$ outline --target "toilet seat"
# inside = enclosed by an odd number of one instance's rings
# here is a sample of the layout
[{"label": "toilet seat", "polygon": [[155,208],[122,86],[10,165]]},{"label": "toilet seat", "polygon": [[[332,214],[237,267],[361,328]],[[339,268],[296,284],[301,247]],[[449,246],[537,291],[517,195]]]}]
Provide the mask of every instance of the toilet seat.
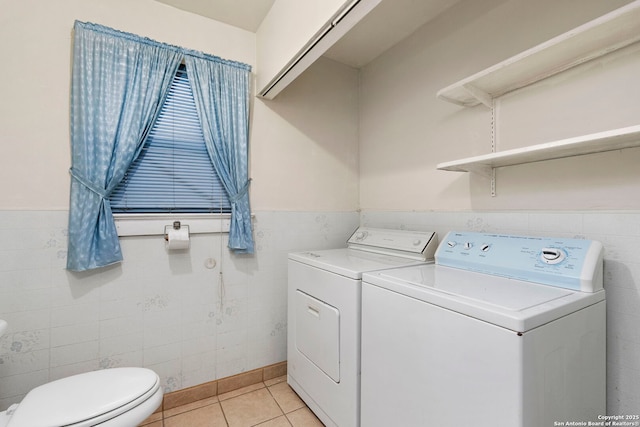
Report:
[{"label": "toilet seat", "polygon": [[156,409],[161,400],[162,392],[157,374],[149,369],[141,368],[114,368],[80,374],[65,378],[37,387],[29,392],[10,417],[7,427],[50,427],[71,426],[76,427],[93,426],[122,415],[152,398],[157,402],[150,410],[149,415]]}]

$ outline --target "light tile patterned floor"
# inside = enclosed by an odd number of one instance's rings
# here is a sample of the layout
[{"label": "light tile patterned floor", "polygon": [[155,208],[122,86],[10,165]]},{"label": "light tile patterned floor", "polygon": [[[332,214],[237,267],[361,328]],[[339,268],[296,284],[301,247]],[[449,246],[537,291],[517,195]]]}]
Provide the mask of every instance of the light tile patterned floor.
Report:
[{"label": "light tile patterned floor", "polygon": [[323,425],[289,386],[286,382],[286,375],[223,394],[175,408],[153,415],[143,427],[251,427],[255,426],[266,427],[323,427]]}]

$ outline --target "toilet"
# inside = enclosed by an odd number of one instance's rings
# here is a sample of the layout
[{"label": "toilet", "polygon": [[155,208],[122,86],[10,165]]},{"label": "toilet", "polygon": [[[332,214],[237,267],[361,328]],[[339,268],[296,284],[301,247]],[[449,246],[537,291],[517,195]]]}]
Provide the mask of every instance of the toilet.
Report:
[{"label": "toilet", "polygon": [[[28,393],[21,402],[0,413],[0,427],[86,427],[99,425],[101,427],[136,427],[147,418],[161,405],[163,392],[158,375],[150,369],[133,367],[124,367],[100,370],[71,376],[48,383],[35,388]],[[0,320],[0,335],[7,324]]]}]

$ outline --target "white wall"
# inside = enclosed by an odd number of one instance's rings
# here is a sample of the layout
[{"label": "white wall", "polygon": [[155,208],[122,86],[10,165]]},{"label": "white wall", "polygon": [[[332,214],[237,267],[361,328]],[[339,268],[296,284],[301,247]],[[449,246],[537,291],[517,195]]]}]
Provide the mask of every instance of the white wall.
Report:
[{"label": "white wall", "polygon": [[[165,391],[172,391],[285,360],[286,356],[286,254],[290,251],[341,246],[358,223],[357,202],[357,71],[324,59],[280,95],[286,102],[267,103],[252,99],[250,153],[251,195],[255,221],[256,255],[235,257],[226,250],[226,235],[208,234],[193,236],[191,249],[187,253],[167,254],[161,236],[121,238],[124,263],[81,275],[65,271],[70,167],[69,104],[73,20],[93,22],[179,46],[202,51],[255,66],[255,34],[175,9],[153,0],[30,0],[12,1],[0,0],[0,53],[6,64],[0,68],[0,130],[0,181],[3,185],[0,215],[0,317],[10,322],[7,334],[0,339],[0,411],[17,402],[32,387],[74,373],[115,366],[149,366],[160,374]],[[215,269],[206,269],[205,263],[210,257],[218,261]],[[225,293],[220,286],[220,270],[224,273]]]},{"label": "white wall", "polygon": [[251,162],[252,178],[252,204],[260,209],[289,210],[321,210],[354,211],[358,209],[358,71],[325,58],[321,58],[271,101],[256,100],[253,123]]},{"label": "white wall", "polygon": [[[436,170],[437,163],[488,153],[491,149],[491,112],[485,107],[464,108],[436,99],[437,91],[446,86],[622,5],[629,1],[580,1],[557,1],[491,0],[462,2],[390,50],[362,70],[360,120],[361,158],[361,208],[366,209],[601,209],[636,209],[640,207],[640,199],[632,196],[640,191],[639,169],[634,166],[640,158],[638,149],[497,170],[497,197],[491,198],[488,180],[474,175]],[[505,97],[501,102],[497,125],[498,149],[514,148],[638,123],[640,86],[635,83],[640,68],[636,47],[543,82],[534,87]]]},{"label": "white wall", "polygon": [[[436,170],[435,164],[491,152],[491,111],[484,106],[464,108],[436,99],[437,90],[623,5],[629,1],[515,0],[466,0],[422,28],[364,68],[361,73],[360,114],[360,190],[361,224],[382,227],[435,230],[441,235],[452,229],[537,235],[553,235],[601,240],[605,247],[604,284],[607,295],[607,401],[609,414],[637,414],[640,410],[640,265],[635,247],[640,225],[640,148],[497,169],[497,197],[490,197],[490,180],[474,175]],[[502,98],[497,115],[498,149],[508,149],[640,123],[640,84],[640,43],[606,57]]]},{"label": "white wall", "polygon": [[[256,34],[179,10],[152,0],[131,2],[124,0],[66,0],[54,3],[42,0],[2,1],[3,24],[0,28],[0,52],[3,58],[10,58],[11,66],[1,67],[0,76],[4,101],[0,107],[0,147],[0,181],[12,184],[0,200],[0,209],[67,209],[69,194],[70,145],[69,140],[69,101],[73,21],[77,20],[93,22],[179,46],[202,51],[255,66]],[[357,210],[357,71],[323,58],[274,102],[253,99],[250,146],[252,185],[252,208],[286,210]],[[292,175],[304,163],[305,174]],[[331,176],[324,180],[325,169],[332,170]],[[336,197],[332,196],[336,188],[341,189]]]},{"label": "white wall", "polygon": [[66,0],[54,2],[39,0],[28,0],[17,2],[2,0],[2,24],[0,28],[0,51],[8,66],[1,67],[0,76],[4,101],[0,109],[0,144],[2,151],[0,158],[0,181],[13,184],[0,200],[0,209],[64,209],[68,208],[70,154],[69,131],[69,102],[71,67],[72,33],[74,20],[93,22],[172,44],[206,52],[253,65],[255,61],[255,34],[178,10],[151,0],[130,1],[124,0]]}]

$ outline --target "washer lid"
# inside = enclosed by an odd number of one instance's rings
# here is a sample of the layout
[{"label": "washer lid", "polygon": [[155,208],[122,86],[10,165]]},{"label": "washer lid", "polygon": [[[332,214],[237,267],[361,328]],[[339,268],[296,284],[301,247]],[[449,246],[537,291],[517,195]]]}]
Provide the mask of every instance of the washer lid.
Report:
[{"label": "washer lid", "polygon": [[7,427],[56,427],[74,425],[81,422],[95,418],[107,413],[114,412],[113,416],[130,409],[130,403],[150,392],[154,392],[159,386],[159,379],[156,373],[151,370],[143,368],[114,368],[85,373],[65,378],[45,384],[34,389],[28,393],[11,417]]},{"label": "washer lid", "polygon": [[604,291],[590,293],[574,291],[502,277],[473,272],[437,265],[425,265],[364,274],[362,281],[369,283],[484,321],[519,332],[524,332],[591,305],[604,299]]},{"label": "washer lid", "polygon": [[451,295],[483,303],[501,310],[519,312],[569,295],[573,292],[548,286],[530,285],[521,281],[487,275],[470,273],[465,271],[459,271],[449,268],[439,266],[432,269],[410,269],[394,270],[387,273],[382,272],[381,276],[403,281],[416,285],[428,288]]},{"label": "washer lid", "polygon": [[353,279],[361,279],[363,272],[373,271],[419,264],[423,264],[425,262],[401,257],[367,252],[355,249],[340,248],[336,249],[291,253],[289,255],[289,259],[338,274]]}]

